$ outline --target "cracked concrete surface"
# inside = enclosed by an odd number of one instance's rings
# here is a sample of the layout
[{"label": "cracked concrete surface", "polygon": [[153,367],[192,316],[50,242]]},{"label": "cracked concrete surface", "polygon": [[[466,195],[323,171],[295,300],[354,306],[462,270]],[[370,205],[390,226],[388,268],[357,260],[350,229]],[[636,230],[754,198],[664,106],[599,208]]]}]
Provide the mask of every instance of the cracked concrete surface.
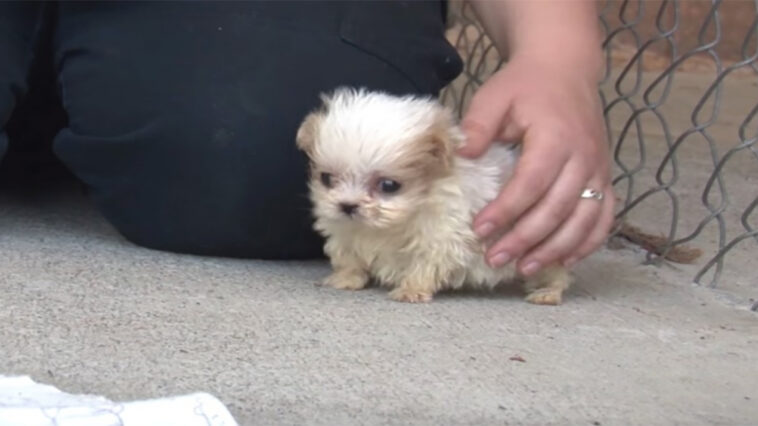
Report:
[{"label": "cracked concrete surface", "polygon": [[222,399],[240,424],[572,424],[585,425],[641,424],[756,424],[758,418],[758,317],[744,302],[692,284],[682,275],[665,267],[640,266],[643,255],[630,249],[599,252],[577,269],[578,283],[559,308],[524,304],[519,292],[508,289],[489,295],[472,293],[446,294],[429,305],[409,305],[390,301],[385,291],[342,292],[312,285],[328,271],[321,262],[268,262],[197,257],[158,252],[135,247],[118,236],[77,192],[50,189],[36,195],[0,195],[0,374],[25,374],[68,392],[101,394],[116,401],[206,391]]}]

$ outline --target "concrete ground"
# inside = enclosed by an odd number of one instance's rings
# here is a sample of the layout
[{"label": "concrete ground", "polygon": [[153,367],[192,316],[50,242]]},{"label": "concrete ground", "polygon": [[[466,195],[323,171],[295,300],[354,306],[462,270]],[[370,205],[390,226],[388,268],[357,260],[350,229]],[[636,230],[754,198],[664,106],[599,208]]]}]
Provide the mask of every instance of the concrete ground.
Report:
[{"label": "concrete ground", "polygon": [[577,269],[578,282],[561,307],[532,306],[522,301],[518,291],[505,290],[494,294],[448,294],[425,306],[391,302],[384,291],[341,292],[313,285],[328,269],[320,262],[267,262],[196,257],[151,251],[133,246],[117,235],[77,191],[53,189],[33,195],[0,194],[0,374],[25,374],[68,392],[100,394],[117,401],[207,391],[221,399],[242,425],[267,424],[379,425],[384,424],[555,424],[606,425],[699,424],[744,425],[758,423],[758,314],[712,290],[692,286],[664,267],[640,266],[643,255],[631,249],[599,252]]}]

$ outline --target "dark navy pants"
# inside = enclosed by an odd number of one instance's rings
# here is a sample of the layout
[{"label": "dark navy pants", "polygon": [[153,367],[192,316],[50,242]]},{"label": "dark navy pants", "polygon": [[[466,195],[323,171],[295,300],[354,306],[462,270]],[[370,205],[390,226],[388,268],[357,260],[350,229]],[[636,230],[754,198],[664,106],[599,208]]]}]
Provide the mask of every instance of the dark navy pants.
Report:
[{"label": "dark navy pants", "polygon": [[461,59],[444,38],[444,5],[441,1],[379,1],[161,2],[122,2],[0,3],[0,131],[0,150],[6,157],[43,147],[84,185],[106,218],[131,242],[155,249],[207,255],[280,259],[321,256],[321,239],[312,230],[306,188],[306,160],[295,147],[294,136],[301,119],[318,101],[318,94],[344,84],[398,93],[435,94],[461,72]]}]

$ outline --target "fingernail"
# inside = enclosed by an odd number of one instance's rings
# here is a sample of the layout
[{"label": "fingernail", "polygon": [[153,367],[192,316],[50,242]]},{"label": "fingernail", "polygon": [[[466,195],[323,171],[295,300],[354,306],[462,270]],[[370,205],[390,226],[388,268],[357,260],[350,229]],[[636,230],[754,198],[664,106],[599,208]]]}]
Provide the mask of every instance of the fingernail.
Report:
[{"label": "fingernail", "polygon": [[524,267],[522,271],[524,275],[529,275],[533,274],[539,270],[540,266],[539,262],[534,261],[529,263]]},{"label": "fingernail", "polygon": [[490,258],[489,262],[492,267],[500,267],[504,265],[510,261],[510,257],[508,253],[504,252],[500,252]]},{"label": "fingernail", "polygon": [[486,222],[482,224],[481,224],[474,229],[475,233],[481,238],[485,237],[494,229],[494,225],[490,222]]}]

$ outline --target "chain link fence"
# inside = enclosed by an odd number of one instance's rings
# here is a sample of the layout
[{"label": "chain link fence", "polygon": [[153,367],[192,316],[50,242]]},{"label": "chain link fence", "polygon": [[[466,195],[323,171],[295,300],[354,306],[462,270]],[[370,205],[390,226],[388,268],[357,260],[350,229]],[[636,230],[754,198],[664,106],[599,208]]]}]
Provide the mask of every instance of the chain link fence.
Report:
[{"label": "chain link fence", "polygon": [[[599,3],[599,22],[605,34],[603,45],[606,59],[605,76],[600,86],[613,162],[613,181],[618,199],[617,224],[611,242],[620,238],[645,250],[647,262],[673,264],[689,272],[696,283],[715,287],[725,281],[747,287],[753,293],[758,287],[758,274],[753,267],[758,257],[758,0],[705,1],[701,0],[606,0]],[[447,36],[465,60],[464,73],[441,94],[442,101],[463,112],[473,94],[483,81],[505,63],[478,23],[468,2],[451,2],[451,21]]]}]

